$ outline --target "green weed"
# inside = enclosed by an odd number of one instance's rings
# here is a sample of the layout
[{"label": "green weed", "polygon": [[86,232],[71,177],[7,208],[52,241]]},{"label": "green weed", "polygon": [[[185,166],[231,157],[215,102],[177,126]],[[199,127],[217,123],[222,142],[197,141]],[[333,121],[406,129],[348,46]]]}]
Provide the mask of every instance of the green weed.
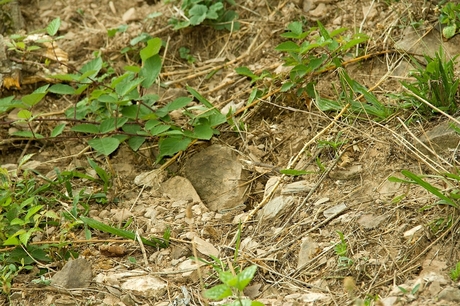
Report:
[{"label": "green weed", "polygon": [[[196,26],[202,24],[207,24],[218,30],[225,29],[231,31],[239,29],[240,25],[236,20],[238,19],[238,14],[234,11],[225,8],[225,2],[232,6],[236,5],[235,0],[181,0],[180,10],[177,17],[172,18],[169,22],[173,25],[175,30],[186,28],[190,26]],[[166,1],[169,2],[177,2],[175,1]]]},{"label": "green weed", "polygon": [[451,278],[453,281],[457,281],[460,277],[460,262],[457,262],[456,267],[451,270],[449,274]]},{"label": "green weed", "polygon": [[417,62],[414,58],[412,62],[417,70],[410,74],[417,80],[413,83],[405,82],[401,82],[408,92],[402,95],[403,100],[413,105],[423,115],[430,116],[438,111],[417,99],[414,95],[421,97],[431,103],[432,105],[449,114],[454,114],[458,109],[458,88],[460,83],[460,79],[455,76],[454,64],[457,57],[447,60],[442,49],[440,49],[433,58],[425,56],[427,63],[426,68]]},{"label": "green weed", "polygon": [[460,4],[452,2],[448,2],[442,6],[440,10],[439,21],[441,25],[443,25],[442,33],[445,39],[449,39],[459,32],[460,28]]}]

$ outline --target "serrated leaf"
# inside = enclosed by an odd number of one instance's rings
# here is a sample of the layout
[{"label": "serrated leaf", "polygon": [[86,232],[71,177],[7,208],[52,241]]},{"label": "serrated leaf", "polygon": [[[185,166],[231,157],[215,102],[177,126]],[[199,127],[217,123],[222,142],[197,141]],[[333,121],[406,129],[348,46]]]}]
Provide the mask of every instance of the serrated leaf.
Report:
[{"label": "serrated leaf", "polygon": [[46,29],[48,34],[51,36],[54,36],[57,32],[59,29],[61,22],[60,17],[56,18],[50,22]]},{"label": "serrated leaf", "polygon": [[99,153],[104,155],[107,156],[114,152],[119,146],[121,142],[117,139],[113,137],[106,137],[104,138],[99,138],[88,140],[88,144],[95,150]]},{"label": "serrated leaf", "polygon": [[55,127],[52,131],[50,135],[51,137],[55,137],[61,134],[63,131],[66,125],[66,124],[62,123],[64,124],[60,124]]},{"label": "serrated leaf", "polygon": [[109,118],[102,121],[99,127],[99,133],[105,134],[115,130],[116,129],[122,127],[128,120],[128,118],[124,117],[115,118],[111,117],[113,118]]}]

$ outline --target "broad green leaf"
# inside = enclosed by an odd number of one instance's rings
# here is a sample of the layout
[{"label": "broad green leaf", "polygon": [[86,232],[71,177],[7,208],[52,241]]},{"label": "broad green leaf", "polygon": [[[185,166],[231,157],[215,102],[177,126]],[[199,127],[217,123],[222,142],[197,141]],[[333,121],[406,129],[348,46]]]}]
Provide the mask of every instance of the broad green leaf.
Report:
[{"label": "broad green leaf", "polygon": [[16,131],[18,132],[13,132],[12,135],[15,136],[30,138],[40,139],[44,138],[44,136],[40,134],[34,133],[30,131]]},{"label": "broad green leaf", "polygon": [[168,105],[168,111],[171,112],[171,111],[179,109],[186,106],[187,105],[194,100],[190,97],[179,97],[169,104]]},{"label": "broad green leaf", "polygon": [[33,93],[29,94],[30,95],[23,96],[21,100],[26,104],[30,106],[34,106],[35,105],[46,95],[49,85],[45,85],[36,89]]},{"label": "broad green leaf", "polygon": [[114,103],[118,102],[118,98],[115,93],[111,93],[109,94],[103,94],[98,97],[97,100],[104,103]]},{"label": "broad green leaf", "polygon": [[90,124],[80,124],[71,128],[71,131],[85,133],[95,134],[99,133],[99,127],[98,125]]},{"label": "broad green leaf", "polygon": [[295,83],[294,83],[290,81],[286,81],[282,86],[281,88],[281,92],[285,92],[289,90],[294,86],[295,86]]},{"label": "broad green leaf", "polygon": [[144,62],[151,57],[155,55],[157,55],[161,48],[162,44],[162,40],[159,38],[152,38],[147,41],[147,46],[142,49],[141,48],[140,54],[142,62]]},{"label": "broad green leaf", "polygon": [[219,16],[218,12],[224,8],[223,4],[220,2],[216,2],[210,6],[208,11],[206,14],[206,19],[216,20]]},{"label": "broad green leaf", "polygon": [[90,147],[97,151],[97,152],[106,156],[108,156],[114,152],[118,147],[120,145],[120,141],[117,139],[113,137],[107,137],[103,138],[99,138],[88,140],[88,145],[89,143]]},{"label": "broad green leaf", "polygon": [[59,29],[61,22],[60,17],[56,18],[50,22],[46,29],[48,34],[51,36],[54,36],[57,32]]},{"label": "broad green leaf", "polygon": [[149,130],[156,126],[157,126],[162,123],[160,122],[162,121],[156,120],[150,120],[146,122],[145,127],[146,130]]},{"label": "broad green leaf", "polygon": [[292,52],[299,52],[300,48],[298,45],[291,41],[287,41],[289,42],[284,42],[278,45],[275,49],[275,50],[279,51]]},{"label": "broad green leaf", "polygon": [[237,275],[238,279],[237,289],[241,292],[243,291],[253,278],[256,272],[257,268],[257,266],[255,265],[251,265],[253,266],[250,266],[245,269]]},{"label": "broad green leaf", "polygon": [[215,300],[219,300],[223,299],[232,295],[232,293],[231,288],[224,284],[220,284],[209,289],[204,292],[204,296],[209,299]]},{"label": "broad green leaf", "polygon": [[128,144],[131,149],[136,152],[142,145],[145,142],[146,138],[141,136],[133,136],[128,140]]},{"label": "broad green leaf", "polygon": [[197,4],[193,6],[189,11],[190,16],[191,16],[189,20],[191,25],[198,25],[202,23],[206,17],[207,11],[208,13],[208,7],[205,5]]},{"label": "broad green leaf", "polygon": [[210,140],[212,137],[214,133],[214,131],[207,121],[206,122],[206,123],[199,124],[194,127],[194,134],[196,138],[206,140]]},{"label": "broad green leaf", "polygon": [[138,78],[133,80],[121,82],[116,86],[115,85],[115,90],[118,95],[122,97],[126,96],[127,95],[137,87],[143,80],[142,76]]},{"label": "broad green leaf", "polygon": [[230,287],[236,287],[238,282],[238,277],[234,275],[229,271],[223,271],[219,272],[219,278],[221,282]]},{"label": "broad green leaf", "polygon": [[21,101],[13,99],[16,97],[12,96],[7,96],[9,97],[1,98],[0,101],[0,113],[5,112],[13,108],[22,108],[25,106]]},{"label": "broad green leaf", "polygon": [[17,117],[21,119],[27,120],[31,118],[32,118],[32,113],[28,110],[21,110],[17,113]]},{"label": "broad green leaf", "polygon": [[172,127],[169,125],[157,125],[159,126],[155,126],[150,129],[149,130],[151,136],[155,136],[165,132],[169,130]]},{"label": "broad green leaf", "polygon": [[34,215],[43,208],[43,205],[36,205],[38,206],[34,206],[28,209],[27,213],[24,219],[28,222],[32,217]]},{"label": "broad green leaf", "polygon": [[107,156],[114,152],[118,147],[120,145],[120,141],[117,139],[113,137],[106,137],[104,138],[99,138],[88,140],[88,144],[96,151],[101,154]]},{"label": "broad green leaf", "polygon": [[53,84],[49,89],[50,92],[63,95],[65,94],[69,94],[70,95],[74,94],[75,90],[74,88],[68,85],[64,84]]},{"label": "broad green leaf", "polygon": [[83,65],[83,66],[80,70],[81,75],[79,78],[80,81],[85,82],[85,83],[89,81],[89,82],[93,81],[101,69],[102,68],[102,64],[103,62],[101,57],[97,57]]},{"label": "broad green leaf", "polygon": [[7,240],[3,241],[3,245],[20,245],[20,243],[19,239],[15,236],[10,236]]},{"label": "broad green leaf", "polygon": [[116,117],[118,118],[111,117],[113,118],[109,118],[102,121],[99,127],[99,132],[103,134],[105,134],[115,130],[116,129],[122,127],[128,120],[128,118],[124,117]]},{"label": "broad green leaf", "polygon": [[162,62],[160,56],[157,54],[153,56],[148,58],[147,60],[143,61],[143,65],[139,73],[139,77],[143,78],[143,83],[142,81],[141,86],[144,88],[148,88],[154,83],[158,76],[161,70],[162,66]]},{"label": "broad green leaf", "polygon": [[159,144],[159,155],[157,159],[158,161],[162,159],[163,157],[167,156],[171,156],[179,152],[180,151],[185,151],[192,140],[189,138],[174,136],[170,136],[172,137],[167,137],[160,139]]},{"label": "broad green leaf", "polygon": [[126,65],[128,66],[124,66],[123,69],[128,72],[130,72],[139,73],[141,69],[141,67],[137,66],[132,66]]}]

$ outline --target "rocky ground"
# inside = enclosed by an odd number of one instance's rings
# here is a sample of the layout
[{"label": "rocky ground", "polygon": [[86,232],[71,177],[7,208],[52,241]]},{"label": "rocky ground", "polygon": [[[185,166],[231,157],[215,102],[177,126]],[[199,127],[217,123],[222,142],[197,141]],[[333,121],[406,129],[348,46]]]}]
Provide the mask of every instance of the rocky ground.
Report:
[{"label": "rocky ground", "polygon": [[[448,119],[442,116],[405,125],[400,123],[413,115],[403,111],[380,122],[347,114],[336,120],[333,113],[320,111],[314,103],[277,92],[235,118],[245,127],[237,131],[227,126],[221,127],[221,134],[210,141],[196,143],[166,168],[155,164],[155,143],[136,152],[122,146],[107,160],[87,150],[84,140],[48,144],[38,143],[27,146],[21,142],[0,143],[0,164],[14,166],[25,152],[34,154],[35,167],[42,173],[79,167],[88,171],[87,156],[91,156],[116,176],[111,196],[119,200],[90,207],[88,216],[114,226],[125,225],[142,235],[161,236],[167,228],[171,228],[171,243],[168,248],[158,249],[98,232],[93,233],[93,240],[87,242],[83,230],[68,235],[80,257],[72,261],[57,260],[49,266],[45,278],[53,280],[51,286],[33,285],[34,273],[21,274],[15,279],[10,295],[2,295],[3,304],[20,305],[204,305],[200,280],[209,287],[218,283],[215,271],[207,265],[198,266],[191,258],[195,250],[199,257],[209,260],[211,255],[228,264],[243,267],[255,264],[259,270],[244,295],[270,305],[459,305],[460,287],[450,279],[449,272],[460,259],[458,244],[458,215],[455,208],[433,204],[438,200],[423,188],[389,181],[392,176],[403,178],[401,169],[424,175],[456,170],[458,136],[448,128]],[[234,71],[244,65],[255,71],[267,70],[276,73],[283,72],[282,54],[273,49],[284,40],[280,35],[291,21],[303,19],[311,27],[319,20],[329,29],[343,27],[364,32],[371,38],[363,48],[370,57],[345,67],[351,77],[368,88],[376,87],[373,92],[385,103],[399,103],[387,97],[402,91],[400,80],[409,80],[410,60],[406,53],[433,55],[442,43],[449,57],[460,53],[460,37],[443,42],[436,26],[436,3],[428,1],[306,0],[302,1],[240,0],[237,7],[241,29],[231,33],[202,26],[174,32],[167,22],[175,12],[174,3],[147,1],[64,1],[32,0],[20,4],[28,32],[44,27],[57,16],[62,19],[60,48],[68,53],[69,66],[80,67],[98,50],[117,67],[131,63],[119,51],[143,31],[168,43],[160,78],[169,87],[159,92],[165,100],[186,94],[185,85],[192,86],[220,109],[231,103],[243,108],[254,86],[274,92],[280,85],[269,80],[254,84]],[[338,82],[336,70],[318,76],[317,92],[326,97],[334,97]],[[67,103],[49,96],[42,106],[44,112],[61,112]],[[308,174],[296,177],[281,175],[280,169],[308,169]],[[106,30],[128,24],[127,31],[108,40]],[[180,47],[187,47],[196,61],[192,64],[179,57]],[[235,239],[241,221],[241,245],[235,262]],[[428,179],[441,188],[456,188],[433,176]],[[434,232],[433,225],[449,218],[450,224]],[[430,155],[416,139],[437,151]],[[27,93],[33,86],[14,93],[19,96]],[[162,12],[161,17],[145,18],[154,12]],[[337,144],[337,148],[320,145],[327,142]],[[345,254],[339,255],[337,246],[346,248]],[[49,234],[33,241],[51,239]]]}]

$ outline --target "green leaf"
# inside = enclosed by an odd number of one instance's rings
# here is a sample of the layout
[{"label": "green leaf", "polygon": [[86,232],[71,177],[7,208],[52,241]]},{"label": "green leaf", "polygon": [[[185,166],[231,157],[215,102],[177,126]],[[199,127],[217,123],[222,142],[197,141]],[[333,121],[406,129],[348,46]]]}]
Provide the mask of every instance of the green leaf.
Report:
[{"label": "green leaf", "polygon": [[281,92],[285,92],[289,90],[294,86],[295,86],[295,83],[294,83],[290,81],[286,81],[282,86],[281,88]]},{"label": "green leaf", "polygon": [[99,133],[99,127],[98,125],[90,124],[80,124],[71,128],[71,131],[84,133],[97,134]]},{"label": "green leaf", "polygon": [[443,194],[440,190],[422,179],[418,176],[407,170],[402,170],[401,173],[405,176],[412,180],[413,182],[414,183],[422,187],[445,202],[447,204],[452,206],[458,209],[458,205],[448,197]]},{"label": "green leaf", "polygon": [[65,123],[61,124],[60,124],[55,127],[52,131],[50,136],[53,137],[55,137],[61,134],[63,131],[66,125]]},{"label": "green leaf", "polygon": [[257,266],[255,265],[251,265],[253,266],[250,266],[245,269],[237,275],[238,279],[237,289],[241,292],[245,289],[245,288],[250,282],[253,278],[257,270]]},{"label": "green leaf", "polygon": [[40,139],[44,138],[44,136],[40,134],[34,133],[30,131],[16,131],[18,132],[14,132],[10,135],[16,136],[30,138]]},{"label": "green leaf", "polygon": [[[133,232],[120,229],[107,225],[103,223],[87,217],[80,217],[80,220],[84,222],[88,226],[92,228],[124,238],[136,240],[136,234]],[[161,248],[167,247],[167,243],[161,240],[162,239],[155,238],[152,240],[147,239],[141,236],[142,242],[146,245],[154,247],[163,247]]]},{"label": "green leaf", "polygon": [[62,95],[67,94],[71,95],[74,94],[75,90],[74,88],[68,85],[64,84],[53,84],[49,89],[49,91],[56,94],[60,94]]},{"label": "green leaf", "polygon": [[45,85],[36,89],[33,93],[29,94],[30,95],[23,96],[21,100],[26,104],[30,106],[33,106],[40,102],[42,98],[46,95],[49,85]]},{"label": "green leaf", "polygon": [[142,145],[145,142],[146,138],[141,136],[133,136],[128,140],[128,144],[131,149],[136,152]]},{"label": "green leaf", "polygon": [[38,206],[34,206],[28,209],[27,213],[24,219],[25,221],[29,222],[32,217],[45,206],[41,205],[36,205]]},{"label": "green leaf", "polygon": [[210,6],[208,11],[206,14],[206,19],[210,19],[213,20],[218,19],[219,16],[218,11],[222,10],[224,7],[222,3],[220,2],[216,2]]},{"label": "green leaf", "polygon": [[158,54],[158,53],[161,48],[162,44],[162,40],[159,38],[152,38],[147,41],[147,46],[142,49],[141,50],[139,54],[140,54],[142,62],[144,62],[151,57]]},{"label": "green leaf", "polygon": [[104,138],[99,138],[88,140],[88,144],[95,150],[99,153],[104,155],[107,156],[114,152],[119,146],[121,142],[117,139],[113,137],[106,137]]},{"label": "green leaf", "polygon": [[220,284],[209,289],[204,292],[204,297],[214,300],[219,300],[223,299],[232,295],[232,293],[231,288],[224,284]]},{"label": "green leaf", "polygon": [[102,68],[102,64],[103,62],[101,57],[97,57],[83,65],[83,66],[80,70],[81,75],[78,80],[85,83],[93,81],[101,69]]},{"label": "green leaf", "polygon": [[291,176],[299,176],[304,175],[309,173],[308,171],[304,170],[285,169],[284,169],[280,170],[280,173]]},{"label": "green leaf", "polygon": [[87,160],[89,164],[96,172],[101,180],[106,184],[107,184],[110,182],[110,178],[111,178],[110,174],[102,168],[93,160],[89,158]]},{"label": "green leaf", "polygon": [[46,29],[47,33],[51,36],[54,36],[57,32],[59,29],[61,22],[60,18],[58,17],[50,22]]},{"label": "green leaf", "polygon": [[219,273],[219,278],[221,281],[221,282],[230,287],[236,287],[238,282],[238,277],[233,275],[230,271],[222,271],[220,272]]},{"label": "green leaf", "polygon": [[196,138],[206,140],[210,140],[212,137],[214,133],[214,131],[207,120],[206,121],[206,122],[195,126],[194,129],[194,134]]},{"label": "green leaf", "polygon": [[278,45],[275,49],[275,50],[280,51],[290,52],[294,52],[296,53],[300,51],[300,47],[295,43],[291,41],[287,41],[289,42],[284,42]]},{"label": "green leaf", "polygon": [[180,97],[178,98],[177,98],[169,104],[168,105],[168,111],[170,112],[184,107],[194,100],[190,97]]},{"label": "green leaf", "polygon": [[118,118],[111,117],[113,118],[109,118],[102,121],[99,127],[99,132],[103,134],[105,134],[115,130],[123,126],[128,120],[128,118],[124,117],[116,117]]},{"label": "green leaf", "polygon": [[161,160],[163,157],[167,156],[171,156],[179,152],[180,151],[185,151],[190,143],[192,139],[184,137],[172,136],[171,137],[167,137],[163,138],[159,141],[159,155],[157,159],[157,160]]},{"label": "green leaf", "polygon": [[207,11],[208,11],[208,7],[206,5],[196,4],[189,10],[190,18],[190,24],[193,25],[198,25],[202,23],[206,17]]},{"label": "green leaf", "polygon": [[28,110],[21,110],[17,113],[17,117],[20,119],[28,120],[28,119],[32,118],[32,112],[31,112]]},{"label": "green leaf", "polygon": [[444,27],[442,31],[443,35],[446,39],[449,39],[453,37],[456,33],[456,24],[454,23],[450,25]]},{"label": "green leaf", "polygon": [[169,130],[172,127],[169,125],[160,125],[153,127],[150,129],[149,130],[151,136],[156,136],[165,132]]},{"label": "green leaf", "polygon": [[162,62],[160,57],[158,54],[148,58],[147,60],[143,61],[143,65],[139,73],[139,77],[143,78],[144,79],[141,85],[144,88],[149,88],[155,81],[160,73],[162,66]]},{"label": "green leaf", "polygon": [[13,99],[16,97],[12,96],[7,96],[9,97],[1,98],[0,101],[0,113],[5,112],[13,108],[23,108],[27,105],[24,105],[21,101]]}]

